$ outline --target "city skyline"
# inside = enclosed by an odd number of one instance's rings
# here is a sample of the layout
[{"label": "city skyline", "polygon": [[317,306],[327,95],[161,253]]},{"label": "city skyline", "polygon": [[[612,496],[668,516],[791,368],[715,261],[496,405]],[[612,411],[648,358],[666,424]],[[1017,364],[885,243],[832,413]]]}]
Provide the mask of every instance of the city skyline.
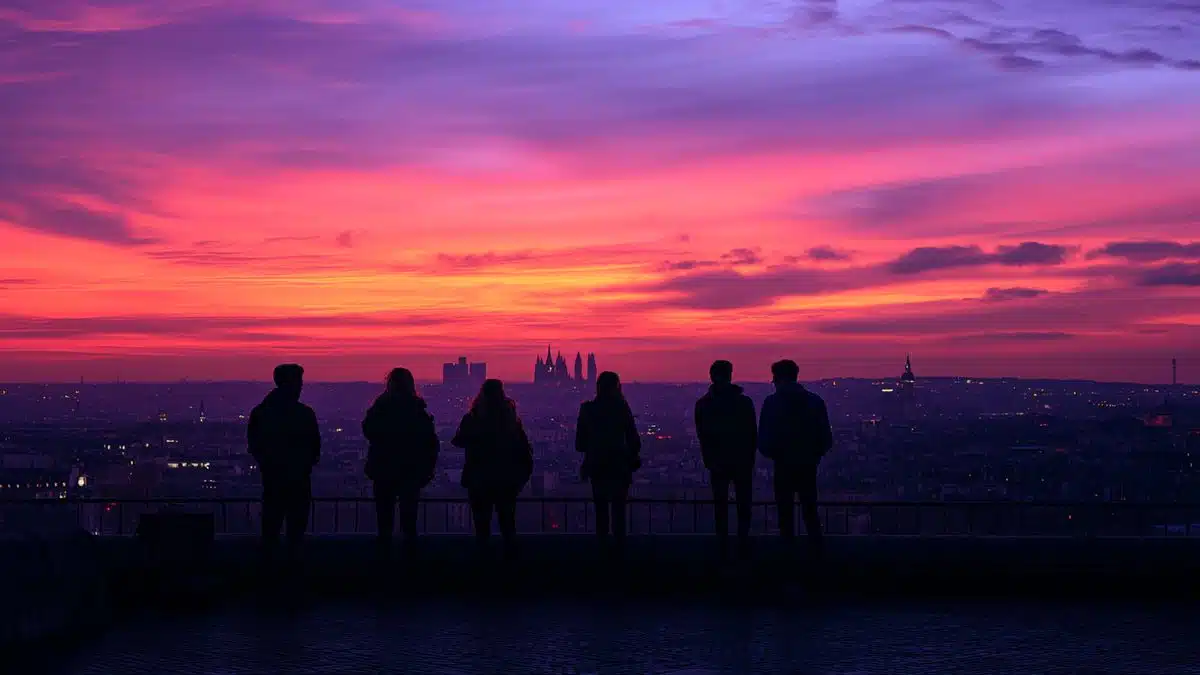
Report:
[{"label": "city skyline", "polygon": [[[1095,382],[1101,384],[1128,384],[1154,386],[1189,387],[1196,383],[1178,376],[1178,359],[1172,357],[1166,367],[1165,379],[1140,381],[1068,377],[1028,377],[1013,375],[985,376],[968,373],[921,372],[920,380],[973,380],[986,381],[1007,380],[1020,381]],[[77,379],[36,381],[0,380],[0,384],[56,384],[144,384],[167,385],[175,383],[270,383],[270,373],[257,377],[230,379],[212,379],[191,377],[140,380],[118,379],[109,380],[81,377]],[[463,356],[455,361],[442,363],[441,377],[422,374],[414,375],[419,386],[457,385],[468,381],[477,386],[487,376],[488,361],[462,363]],[[801,382],[826,382],[839,380],[884,382],[891,381],[899,383],[916,381],[910,354],[906,354],[899,373],[882,373],[873,375],[806,377],[802,366]],[[664,380],[625,378],[627,384],[663,385],[690,385],[707,384],[709,380],[706,371],[688,379]],[[376,382],[379,378],[313,377],[306,368],[305,382],[316,384],[364,384]],[[748,374],[735,365],[735,382],[750,384],[770,384],[770,369]],[[510,384],[525,385],[537,385],[551,382],[554,378],[546,378],[547,382],[540,381],[535,371],[534,377],[497,377]],[[569,377],[564,383],[593,385],[598,370],[590,370],[583,378]],[[447,370],[456,367],[464,370],[451,376],[455,381],[447,380]],[[595,354],[589,353],[589,363],[595,367]],[[536,363],[540,368],[544,362],[539,355]],[[467,365],[479,368],[473,375]]]},{"label": "city skyline", "polygon": [[737,379],[757,382],[780,357],[798,361],[804,379],[895,377],[908,351],[920,376],[1015,377],[1166,383],[1177,356],[1180,381],[1196,381],[1195,346],[1200,343],[1199,132],[1200,30],[1194,9],[1164,0],[1123,7],[1071,1],[987,3],[757,2],[559,3],[531,0],[486,7],[460,0],[396,4],[378,0],[179,2],[61,0],[53,3],[18,2],[0,11],[0,121],[0,380],[15,381],[265,379],[276,362],[300,361],[313,381],[378,381],[395,365],[431,382],[450,355],[477,353],[502,380],[526,381],[538,344],[585,345],[627,381],[701,382],[715,357],[735,361]]}]

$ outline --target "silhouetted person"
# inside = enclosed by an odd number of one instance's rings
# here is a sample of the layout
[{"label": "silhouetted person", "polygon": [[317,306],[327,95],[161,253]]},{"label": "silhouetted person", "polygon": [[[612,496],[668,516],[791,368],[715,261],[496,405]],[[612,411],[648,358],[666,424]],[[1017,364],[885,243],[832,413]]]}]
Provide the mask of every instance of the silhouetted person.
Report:
[{"label": "silhouetted person", "polygon": [[626,506],[633,473],[641,467],[640,451],[641,443],[632,412],[622,393],[618,374],[606,371],[600,373],[596,381],[596,398],[582,404],[577,422],[576,449],[584,455],[580,476],[591,482],[596,511],[597,532],[603,547],[608,550],[610,530],[619,552],[623,550],[626,531]]},{"label": "silhouetted person", "polygon": [[510,558],[515,554],[516,516],[516,498],[531,476],[533,465],[532,448],[516,410],[515,403],[506,396],[500,379],[488,379],[483,384],[468,413],[464,416],[452,441],[455,446],[464,449],[465,455],[461,484],[467,490],[474,521],[476,535],[481,551],[485,551],[490,536],[492,512],[495,512],[504,541],[505,555]]},{"label": "silhouetted person", "polygon": [[732,383],[733,366],[729,361],[717,360],[710,367],[711,385],[708,392],[697,401],[695,408],[695,422],[703,463],[710,473],[710,483],[713,491],[715,524],[721,555],[726,553],[728,534],[728,496],[731,482],[736,496],[739,549],[743,556],[748,553],[749,536],[752,514],[752,483],[757,441],[757,425],[754,404],[741,387]]},{"label": "silhouetted person", "polygon": [[302,541],[308,522],[311,497],[311,474],[320,457],[321,440],[316,416],[313,409],[299,401],[303,383],[303,368],[296,364],[283,364],[274,369],[275,387],[251,413],[247,433],[249,450],[259,466],[263,484],[262,533],[264,547],[269,554],[273,554],[285,523],[289,553],[294,557]]},{"label": "silhouetted person", "polygon": [[417,393],[414,377],[408,369],[396,368],[388,376],[386,390],[378,396],[367,412],[362,423],[363,433],[369,444],[365,473],[373,482],[379,532],[378,537],[380,554],[385,556],[390,553],[397,506],[400,514],[400,526],[404,536],[404,551],[410,555],[414,552],[417,533],[416,528],[420,491],[432,481],[437,460],[439,445],[433,418],[427,411],[426,403]]},{"label": "silhouetted person", "polygon": [[817,470],[822,457],[832,448],[833,438],[826,405],[821,397],[798,384],[799,368],[793,360],[783,360],[773,364],[771,368],[775,392],[767,397],[763,404],[759,427],[759,448],[764,456],[774,460],[774,488],[781,532],[786,541],[793,542],[796,534],[795,501],[799,500],[808,537],[815,555],[821,555],[822,533],[817,504]]}]

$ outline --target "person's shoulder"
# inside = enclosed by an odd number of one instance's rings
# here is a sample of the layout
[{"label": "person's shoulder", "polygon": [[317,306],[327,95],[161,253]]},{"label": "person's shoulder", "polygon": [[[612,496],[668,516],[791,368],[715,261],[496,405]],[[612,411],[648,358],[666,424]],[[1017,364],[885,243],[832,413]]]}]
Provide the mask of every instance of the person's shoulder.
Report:
[{"label": "person's shoulder", "polygon": [[298,405],[298,410],[303,414],[307,416],[311,417],[315,419],[316,415],[315,411],[312,407],[305,403],[299,402]]},{"label": "person's shoulder", "polygon": [[825,403],[824,399],[820,395],[813,391],[809,389],[805,389],[805,392],[808,398],[808,400],[815,404],[824,405]]}]

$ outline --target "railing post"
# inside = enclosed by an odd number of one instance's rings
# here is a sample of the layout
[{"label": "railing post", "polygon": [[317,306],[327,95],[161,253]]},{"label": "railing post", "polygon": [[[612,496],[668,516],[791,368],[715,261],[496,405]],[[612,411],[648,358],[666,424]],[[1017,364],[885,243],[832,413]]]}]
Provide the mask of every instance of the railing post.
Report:
[{"label": "railing post", "polygon": [[227,509],[227,501],[220,501],[221,519],[221,526],[223,534],[227,534],[228,530]]},{"label": "railing post", "polygon": [[335,511],[334,518],[334,534],[340,534],[340,503],[334,502],[333,506]]},{"label": "railing post", "polygon": [[[118,536],[123,536],[124,532],[124,502],[118,502]],[[103,526],[101,522],[101,530]]]},{"label": "railing post", "polygon": [[[540,529],[541,533],[546,533],[546,501],[543,496],[540,501],[539,507],[540,515]],[[565,528],[565,522],[564,525]]]}]

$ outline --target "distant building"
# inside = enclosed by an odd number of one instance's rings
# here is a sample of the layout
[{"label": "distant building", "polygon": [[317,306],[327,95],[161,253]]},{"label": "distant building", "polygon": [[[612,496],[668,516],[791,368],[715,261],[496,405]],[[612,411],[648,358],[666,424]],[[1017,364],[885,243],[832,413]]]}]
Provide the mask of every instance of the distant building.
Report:
[{"label": "distant building", "polygon": [[446,363],[443,364],[443,374],[442,379],[443,385],[452,386],[462,386],[471,384],[472,380],[472,366],[478,366],[483,365],[483,372],[486,372],[486,366],[482,364],[468,364],[467,357],[459,357],[456,362]]},{"label": "distant building", "polygon": [[69,491],[73,491],[77,487],[81,488],[87,486],[87,479],[73,469],[63,469],[19,468],[21,469],[0,469],[0,498],[37,500],[66,499]]},{"label": "distant building", "polygon": [[589,376],[585,381],[584,376],[583,354],[578,352],[574,364],[574,376],[570,370],[566,359],[560,351],[556,357],[548,345],[545,359],[539,356],[535,362],[533,380],[535,384],[556,386],[573,383],[582,384],[595,379],[595,356],[590,353],[588,358]]},{"label": "distant building", "polygon": [[884,387],[882,391],[886,395],[885,408],[888,412],[887,417],[904,422],[911,422],[916,416],[916,391],[917,381],[911,365],[911,355],[906,355],[904,370],[893,385]]},{"label": "distant building", "polygon": [[480,388],[487,377],[487,364],[484,362],[476,362],[469,365],[469,379],[473,388]]},{"label": "distant building", "polygon": [[587,381],[591,383],[595,383],[598,376],[598,371],[595,354],[589,353],[587,357]]}]

